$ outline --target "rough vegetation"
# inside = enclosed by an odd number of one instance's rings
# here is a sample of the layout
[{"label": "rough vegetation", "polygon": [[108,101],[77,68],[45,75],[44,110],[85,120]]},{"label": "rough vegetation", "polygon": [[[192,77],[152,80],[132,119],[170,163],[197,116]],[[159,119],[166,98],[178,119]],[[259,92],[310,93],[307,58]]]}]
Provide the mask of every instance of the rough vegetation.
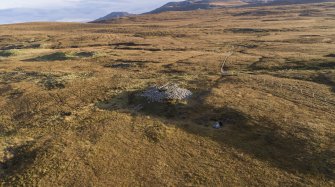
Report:
[{"label": "rough vegetation", "polygon": [[[172,12],[119,19],[106,24],[54,23],[32,23],[0,26],[0,67],[0,184],[4,186],[334,186],[335,174],[335,100],[334,91],[335,73],[334,66],[335,40],[334,3],[207,10],[188,12]],[[168,82],[177,83],[182,87],[192,91],[192,96],[185,102],[147,103],[136,95],[152,85],[163,85]],[[234,72],[234,76],[221,76],[220,69],[223,61],[232,51],[234,52],[227,62],[228,71]],[[218,121],[222,122],[222,128],[215,129],[211,126]],[[8,51],[14,51],[16,55],[8,55]]]}]

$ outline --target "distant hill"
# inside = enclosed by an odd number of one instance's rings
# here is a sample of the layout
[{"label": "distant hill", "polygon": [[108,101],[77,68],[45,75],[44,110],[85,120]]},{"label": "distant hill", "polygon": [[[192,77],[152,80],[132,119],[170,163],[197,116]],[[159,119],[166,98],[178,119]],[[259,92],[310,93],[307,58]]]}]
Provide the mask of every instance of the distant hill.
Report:
[{"label": "distant hill", "polygon": [[105,16],[93,21],[94,22],[98,22],[107,21],[113,19],[117,19],[123,17],[133,16],[136,14],[131,14],[127,12],[113,12]]},{"label": "distant hill", "polygon": [[[189,11],[203,9],[210,9],[224,7],[232,7],[249,6],[253,6],[276,5],[296,4],[307,3],[316,3],[332,1],[333,0],[184,0],[186,1],[174,2],[170,2],[158,8],[143,14],[156,14],[164,12],[173,11]],[[98,19],[93,22],[102,22],[118,18],[132,16],[136,14],[130,14],[126,12],[112,12],[112,13],[104,17]]]},{"label": "distant hill", "polygon": [[262,4],[272,5],[281,4],[296,4],[311,3],[315,3],[328,2],[333,0],[242,0],[245,2],[253,5]]},{"label": "distant hill", "polygon": [[215,5],[210,4],[208,0],[186,0],[188,1],[175,2],[171,2],[164,5],[163,6],[156,9],[147,13],[148,14],[154,14],[169,11],[187,11],[201,9],[209,9],[215,7]]},{"label": "distant hill", "polygon": [[315,3],[331,1],[332,0],[185,0],[187,1],[175,2],[171,2],[164,5],[163,6],[156,9],[145,14],[153,14],[170,11],[189,11],[201,9],[209,9],[223,7],[232,7],[245,6],[270,5],[277,5],[275,4],[281,5],[290,4],[311,3]]}]

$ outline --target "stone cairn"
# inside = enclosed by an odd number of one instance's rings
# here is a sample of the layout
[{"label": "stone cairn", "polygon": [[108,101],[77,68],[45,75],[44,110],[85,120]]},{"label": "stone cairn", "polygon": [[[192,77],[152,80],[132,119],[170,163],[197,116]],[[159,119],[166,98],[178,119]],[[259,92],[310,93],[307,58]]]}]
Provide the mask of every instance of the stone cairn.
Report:
[{"label": "stone cairn", "polygon": [[176,84],[171,84],[169,83],[162,86],[154,86],[150,87],[146,90],[139,94],[139,96],[146,98],[149,102],[165,102],[171,100],[183,100],[187,99],[192,96],[193,93],[189,90],[182,88],[181,88]]}]

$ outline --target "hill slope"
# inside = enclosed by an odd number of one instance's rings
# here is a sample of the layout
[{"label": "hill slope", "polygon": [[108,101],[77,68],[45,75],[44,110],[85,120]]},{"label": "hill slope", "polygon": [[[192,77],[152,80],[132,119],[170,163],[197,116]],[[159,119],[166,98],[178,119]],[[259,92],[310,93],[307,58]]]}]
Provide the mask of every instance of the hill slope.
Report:
[{"label": "hill slope", "polygon": [[250,5],[248,6],[268,5],[272,5],[279,4],[283,5],[288,4],[293,4],[314,3],[326,2],[330,0],[320,0],[322,1],[316,0],[185,0],[187,1],[175,2],[171,2],[164,5],[152,11],[148,12],[148,14],[163,13],[161,12],[172,11],[188,11],[202,9],[208,9],[224,7],[234,7],[243,6]]},{"label": "hill slope", "polygon": [[113,19],[117,19],[119,18],[132,16],[135,14],[131,14],[127,12],[113,12],[105,16],[93,21],[94,22],[98,22],[105,21]]},{"label": "hill slope", "polygon": [[[329,2],[329,0],[317,0],[319,1],[313,0],[185,0],[187,1],[174,2],[170,2],[158,8],[144,14],[156,14],[164,12],[173,11],[184,11],[201,10],[199,9],[206,10],[215,8],[230,7],[253,6],[276,5],[302,4],[307,3],[312,3]],[[121,12],[114,12],[100,19],[98,19],[93,22],[98,22],[102,21],[103,22],[112,19],[131,16],[132,14]]]},{"label": "hill slope", "polygon": [[175,2],[171,2],[164,5],[152,11],[148,12],[150,14],[159,13],[169,11],[187,11],[201,9],[209,9],[214,7],[216,6],[212,5],[207,1],[188,0],[188,1]]}]

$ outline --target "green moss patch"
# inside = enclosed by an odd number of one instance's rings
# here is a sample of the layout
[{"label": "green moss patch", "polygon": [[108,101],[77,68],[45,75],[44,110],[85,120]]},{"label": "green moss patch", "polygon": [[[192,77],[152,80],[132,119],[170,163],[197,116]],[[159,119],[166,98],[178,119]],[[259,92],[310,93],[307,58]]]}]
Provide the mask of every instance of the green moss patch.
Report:
[{"label": "green moss patch", "polygon": [[12,50],[0,50],[0,57],[8,57],[16,55],[16,52]]}]

